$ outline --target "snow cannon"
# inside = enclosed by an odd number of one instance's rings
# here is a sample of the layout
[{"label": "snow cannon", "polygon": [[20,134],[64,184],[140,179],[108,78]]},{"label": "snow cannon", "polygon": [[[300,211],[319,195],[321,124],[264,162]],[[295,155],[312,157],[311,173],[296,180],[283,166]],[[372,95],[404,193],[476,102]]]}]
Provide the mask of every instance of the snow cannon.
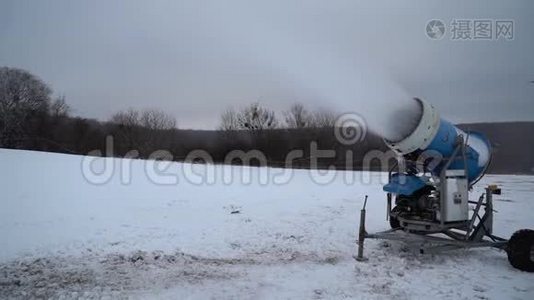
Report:
[{"label": "snow cannon", "polygon": [[447,250],[475,247],[492,247],[505,250],[512,266],[525,271],[534,272],[534,230],[524,229],[516,231],[509,240],[493,235],[493,196],[501,194],[501,189],[495,185],[487,185],[477,200],[469,200],[469,191],[484,175],[491,161],[491,146],[487,138],[480,133],[463,131],[448,121],[441,118],[435,108],[428,102],[415,98],[418,113],[411,116],[399,114],[398,121],[411,125],[400,140],[384,140],[385,144],[396,153],[399,158],[388,174],[388,183],[382,187],[387,194],[387,218],[391,229],[381,232],[370,234],[365,230],[365,203],[361,213],[357,260],[363,260],[363,246],[365,238],[372,238],[416,242],[421,253],[434,253]]},{"label": "snow cannon", "polygon": [[[435,159],[424,167],[433,166],[428,171],[435,176],[439,175],[445,166],[449,173],[465,171],[464,177],[468,180],[466,184],[470,187],[482,177],[488,168],[491,158],[491,146],[487,138],[480,133],[476,132],[467,133],[455,126],[447,120],[441,119],[436,109],[428,102],[415,98],[420,110],[420,117],[414,129],[402,139],[398,141],[392,141],[384,139],[385,144],[397,154],[404,157],[408,163],[418,159],[423,162],[426,156]],[[384,188],[385,191],[397,194],[410,195],[425,185],[422,179],[412,174],[396,174]],[[447,157],[453,160],[447,162]],[[462,147],[465,153],[461,153]]]}]

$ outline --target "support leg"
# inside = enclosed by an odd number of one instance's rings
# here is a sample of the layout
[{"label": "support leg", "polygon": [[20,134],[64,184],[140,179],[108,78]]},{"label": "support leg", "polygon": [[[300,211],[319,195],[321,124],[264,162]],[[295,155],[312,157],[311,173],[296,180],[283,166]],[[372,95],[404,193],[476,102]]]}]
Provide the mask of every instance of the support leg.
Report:
[{"label": "support leg", "polygon": [[366,234],[365,225],[366,210],[365,208],[367,200],[367,196],[365,197],[364,206],[362,210],[361,209],[360,220],[359,234],[358,241],[358,253],[356,259],[356,260],[360,261],[364,261],[365,260],[363,256],[364,246],[364,242]]}]

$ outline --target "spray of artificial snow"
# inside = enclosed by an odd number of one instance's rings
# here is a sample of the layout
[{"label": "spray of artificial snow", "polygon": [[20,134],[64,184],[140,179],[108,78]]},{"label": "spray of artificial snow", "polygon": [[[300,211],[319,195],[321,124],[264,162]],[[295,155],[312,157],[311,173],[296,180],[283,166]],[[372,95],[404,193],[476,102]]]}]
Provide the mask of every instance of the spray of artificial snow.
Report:
[{"label": "spray of artificial snow", "polygon": [[219,20],[220,26],[211,27],[218,33],[212,35],[222,53],[235,56],[259,67],[267,69],[291,85],[290,89],[299,91],[308,106],[325,106],[339,113],[356,112],[364,117],[368,129],[391,141],[398,141],[405,137],[414,129],[420,118],[421,110],[416,101],[397,84],[389,78],[384,70],[370,60],[363,50],[346,57],[335,49],[322,44],[308,44],[297,35],[290,35],[286,31],[273,29],[273,24],[262,24],[258,19],[242,15],[234,16],[226,14],[224,20]]}]

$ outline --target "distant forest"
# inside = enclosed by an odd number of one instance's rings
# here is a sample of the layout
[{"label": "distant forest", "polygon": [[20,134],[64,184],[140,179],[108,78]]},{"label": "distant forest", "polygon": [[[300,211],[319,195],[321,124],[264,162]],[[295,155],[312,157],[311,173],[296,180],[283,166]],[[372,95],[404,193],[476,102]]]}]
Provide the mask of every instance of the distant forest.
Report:
[{"label": "distant forest", "polygon": [[[102,153],[118,157],[130,157],[146,159],[156,150],[167,150],[175,161],[183,161],[191,151],[200,149],[208,152],[216,163],[222,163],[227,154],[234,150],[259,150],[265,155],[269,166],[284,166],[287,153],[293,150],[303,150],[302,157],[293,161],[292,168],[310,168],[310,143],[315,142],[319,150],[335,150],[336,157],[318,159],[320,169],[334,166],[338,169],[361,170],[363,157],[370,150],[388,151],[380,137],[369,131],[362,141],[349,145],[344,145],[337,140],[334,134],[336,113],[328,111],[309,111],[301,104],[293,104],[282,116],[256,102],[237,110],[229,109],[221,113],[219,129],[211,131],[178,129],[174,118],[158,110],[140,110],[128,109],[115,113],[107,122],[72,116],[64,97],[53,98],[51,89],[40,79],[24,70],[0,66],[0,148],[22,149],[84,155],[94,154],[96,149]],[[493,157],[489,172],[504,174],[534,174],[534,122],[459,124],[466,131],[478,131],[487,135],[493,146]],[[113,153],[106,153],[106,140],[113,136]],[[347,164],[345,154],[350,150],[353,156],[352,164]],[[377,161],[369,169],[380,170]]]}]

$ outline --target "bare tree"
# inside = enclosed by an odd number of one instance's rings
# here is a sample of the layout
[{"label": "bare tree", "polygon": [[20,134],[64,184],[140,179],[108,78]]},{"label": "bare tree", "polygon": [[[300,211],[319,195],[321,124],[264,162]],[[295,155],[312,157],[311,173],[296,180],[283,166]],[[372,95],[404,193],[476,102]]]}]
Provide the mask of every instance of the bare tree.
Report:
[{"label": "bare tree", "polygon": [[50,102],[51,89],[42,81],[37,77],[27,71],[19,69],[6,67],[0,67],[0,146],[15,146],[15,141],[22,138],[28,134],[26,126],[26,122],[32,115],[39,114],[47,114]]},{"label": "bare tree", "polygon": [[155,110],[146,110],[141,113],[139,121],[140,125],[148,129],[153,130],[168,130],[176,128],[176,122],[175,118],[161,111]]},{"label": "bare tree", "polygon": [[118,126],[116,133],[118,147],[123,151],[137,150],[147,158],[153,150],[162,150],[170,143],[166,143],[166,131],[172,130],[176,128],[176,121],[172,116],[160,111],[150,109],[142,111],[138,111],[134,109],[116,113],[112,116],[110,121]]},{"label": "bare tree", "polygon": [[176,126],[176,122],[175,118],[161,111],[150,109],[139,111],[131,108],[126,111],[122,111],[114,114],[110,120],[111,122],[124,127],[143,127],[147,129],[154,130],[165,130],[174,129]]},{"label": "bare tree", "polygon": [[278,124],[274,111],[268,109],[263,107],[258,103],[254,103],[240,111],[238,115],[238,119],[239,129],[254,131],[260,131],[268,129],[272,129],[276,128]]},{"label": "bare tree", "polygon": [[143,129],[142,136],[139,147],[139,151],[146,157],[148,157],[158,150],[164,150],[168,151],[171,144],[169,140],[169,131],[176,129],[176,119],[173,117],[161,111],[155,110],[144,110],[140,116],[140,123]]},{"label": "bare tree", "polygon": [[64,117],[68,115],[70,111],[70,107],[66,104],[65,100],[65,96],[59,96],[50,106],[50,114],[54,117]]},{"label": "bare tree", "polygon": [[114,114],[111,118],[110,120],[111,122],[123,127],[129,127],[140,126],[140,121],[139,112],[131,108],[126,111],[122,111]]},{"label": "bare tree", "polygon": [[333,111],[326,110],[322,109],[324,110],[319,110],[313,113],[312,122],[312,126],[310,127],[323,128],[333,128],[335,125],[336,119],[336,115]]},{"label": "bare tree", "polygon": [[237,113],[233,108],[228,108],[222,113],[221,118],[221,123],[219,127],[220,130],[227,131],[231,131],[238,130],[239,128],[238,114]]},{"label": "bare tree", "polygon": [[140,121],[139,112],[131,108],[126,111],[123,111],[116,113],[111,117],[110,122],[117,125],[117,129],[115,133],[117,141],[116,142],[120,150],[125,151],[133,150],[139,148],[140,132]]},{"label": "bare tree", "polygon": [[268,109],[263,107],[258,103],[254,103],[237,112],[231,108],[227,109],[221,116],[221,123],[219,128],[224,131],[242,130],[255,131],[259,131],[276,128],[278,124],[274,111]]},{"label": "bare tree", "polygon": [[302,128],[309,127],[313,125],[313,121],[312,117],[302,104],[296,103],[290,107],[289,111],[285,111],[285,118],[286,124],[288,128]]}]

